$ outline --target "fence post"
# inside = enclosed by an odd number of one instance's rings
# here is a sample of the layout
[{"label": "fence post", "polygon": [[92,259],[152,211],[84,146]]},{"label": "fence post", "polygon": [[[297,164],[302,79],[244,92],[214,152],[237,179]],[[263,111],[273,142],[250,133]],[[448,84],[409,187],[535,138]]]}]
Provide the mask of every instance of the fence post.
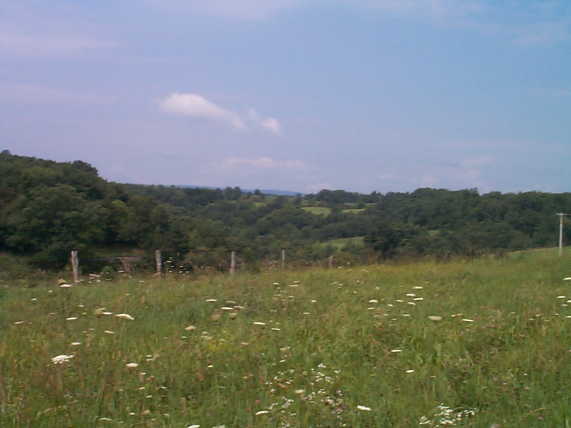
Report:
[{"label": "fence post", "polygon": [[281,251],[281,269],[284,270],[285,268],[286,255],[286,251],[287,250],[283,249]]},{"label": "fence post", "polygon": [[74,283],[79,283],[79,266],[78,251],[76,250],[72,250],[71,253],[71,262],[73,274],[73,279]]},{"label": "fence post", "polygon": [[156,271],[156,275],[160,278],[162,275],[162,257],[161,250],[155,250],[155,257]]},{"label": "fence post", "polygon": [[236,262],[235,251],[233,251],[231,252],[230,269],[230,274],[233,275],[235,274],[236,266]]},{"label": "fence post", "polygon": [[328,266],[330,269],[333,268],[334,257],[333,255],[329,256],[328,265]]}]

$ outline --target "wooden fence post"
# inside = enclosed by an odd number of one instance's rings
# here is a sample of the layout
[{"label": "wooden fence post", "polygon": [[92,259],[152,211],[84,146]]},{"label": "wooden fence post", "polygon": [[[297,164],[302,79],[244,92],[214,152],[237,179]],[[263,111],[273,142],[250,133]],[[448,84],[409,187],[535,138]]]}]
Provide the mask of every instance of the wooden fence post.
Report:
[{"label": "wooden fence post", "polygon": [[230,274],[233,275],[235,274],[236,268],[236,262],[235,251],[233,251],[231,252],[230,269]]},{"label": "wooden fence post", "polygon": [[74,283],[79,283],[79,266],[78,251],[76,250],[72,250],[71,253],[71,262],[73,274],[73,279]]},{"label": "wooden fence post", "polygon": [[155,257],[156,271],[156,275],[160,278],[162,275],[162,257],[161,250],[155,250]]}]

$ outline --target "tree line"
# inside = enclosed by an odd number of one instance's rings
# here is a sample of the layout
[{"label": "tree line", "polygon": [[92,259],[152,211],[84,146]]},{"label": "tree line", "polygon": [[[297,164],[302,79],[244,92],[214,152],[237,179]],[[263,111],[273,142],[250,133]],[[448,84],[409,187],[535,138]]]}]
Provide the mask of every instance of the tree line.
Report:
[{"label": "tree line", "polygon": [[[268,195],[258,191],[246,192],[237,187],[217,189],[115,183],[104,180],[93,166],[81,161],[59,162],[14,155],[4,150],[0,155],[0,251],[26,257],[32,265],[44,269],[60,269],[67,263],[70,249],[80,250],[84,260],[94,260],[114,248],[163,249],[177,264],[190,270],[200,268],[225,269],[229,250],[237,251],[243,263],[253,268],[277,258],[282,248],[288,248],[288,260],[302,262],[324,259],[333,254],[340,260],[352,262],[372,258],[469,256],[556,245],[558,237],[557,212],[571,212],[571,193],[556,194],[537,192],[480,194],[475,188],[457,191],[424,188],[411,192],[399,192],[362,194],[340,190],[323,190],[311,195],[283,196]],[[362,246],[354,242],[343,238],[361,238]],[[571,238],[571,228],[566,228],[565,240]]]}]

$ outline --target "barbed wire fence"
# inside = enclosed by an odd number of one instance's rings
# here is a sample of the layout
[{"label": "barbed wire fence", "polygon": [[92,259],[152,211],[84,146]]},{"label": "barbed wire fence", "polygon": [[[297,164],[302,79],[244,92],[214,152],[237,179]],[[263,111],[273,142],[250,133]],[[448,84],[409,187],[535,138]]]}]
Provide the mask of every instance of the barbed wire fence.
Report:
[{"label": "barbed wire fence", "polygon": [[[200,259],[200,256],[213,256],[214,260],[220,255],[220,251],[215,251],[207,249],[196,249],[189,252],[184,262],[178,266],[173,266],[174,262],[171,257],[164,258],[164,250],[156,249],[151,254],[123,255],[116,255],[104,257],[88,257],[82,261],[88,264],[104,265],[103,271],[116,270],[116,272],[130,275],[138,271],[150,271],[141,266],[152,266],[153,276],[159,279],[164,277],[168,274],[179,273],[177,274],[191,273],[196,270],[202,272],[215,271],[226,272],[233,277],[237,272],[245,269],[247,263],[240,257],[238,252],[234,250],[225,250],[228,259],[227,263],[207,264],[193,264],[193,259]],[[264,260],[266,270],[279,270],[283,271],[296,264],[287,265],[287,250],[282,248],[278,257]],[[74,283],[80,283],[82,274],[79,250],[71,250],[70,255],[70,264]],[[326,260],[318,261],[317,265],[322,266],[324,265],[331,269],[335,267],[335,255],[330,255]],[[90,276],[98,277],[99,275],[90,272]]]}]

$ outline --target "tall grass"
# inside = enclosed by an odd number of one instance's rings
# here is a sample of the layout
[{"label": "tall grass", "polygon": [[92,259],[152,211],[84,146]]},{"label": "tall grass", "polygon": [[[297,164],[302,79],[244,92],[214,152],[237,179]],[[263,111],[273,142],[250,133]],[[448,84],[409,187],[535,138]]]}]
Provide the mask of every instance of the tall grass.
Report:
[{"label": "tall grass", "polygon": [[165,280],[139,279],[83,284],[69,288],[51,287],[27,289],[7,288],[0,298],[0,427],[191,427],[391,427],[435,426],[571,427],[571,342],[571,282],[562,279],[571,275],[570,253],[559,259],[554,252],[519,253],[502,259],[372,266],[360,268],[209,277],[194,281],[173,278]]}]

